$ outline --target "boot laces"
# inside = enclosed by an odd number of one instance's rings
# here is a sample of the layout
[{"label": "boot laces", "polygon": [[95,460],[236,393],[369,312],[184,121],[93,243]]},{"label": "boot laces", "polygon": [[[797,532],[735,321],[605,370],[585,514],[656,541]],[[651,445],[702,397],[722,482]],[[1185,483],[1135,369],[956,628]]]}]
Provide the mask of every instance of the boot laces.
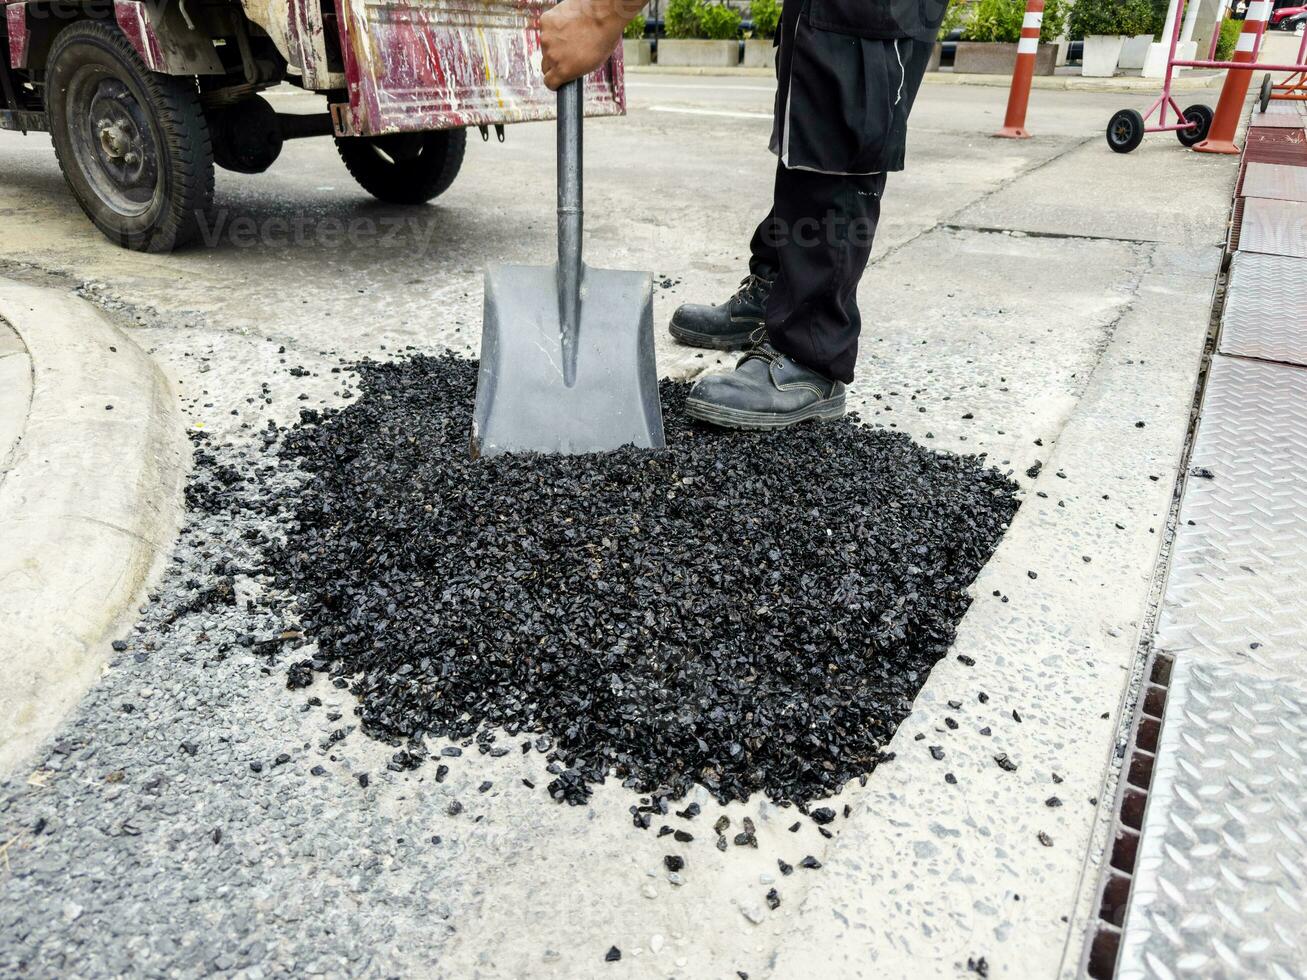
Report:
[{"label": "boot laces", "polygon": [[770,364],[775,362],[783,356],[770,343],[767,339],[758,339],[754,344],[743,356],[738,363],[737,368],[750,360],[757,359],[762,360]]},{"label": "boot laces", "polygon": [[740,299],[751,302],[758,302],[763,299],[772,286],[772,281],[751,273],[742,280],[734,298]]}]

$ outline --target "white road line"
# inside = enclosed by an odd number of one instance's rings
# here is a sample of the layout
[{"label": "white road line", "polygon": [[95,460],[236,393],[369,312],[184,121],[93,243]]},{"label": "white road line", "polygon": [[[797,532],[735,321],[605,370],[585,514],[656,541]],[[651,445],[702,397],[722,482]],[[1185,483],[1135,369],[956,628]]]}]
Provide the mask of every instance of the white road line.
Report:
[{"label": "white road line", "polygon": [[636,82],[627,77],[626,88],[657,89],[681,89],[703,91],[718,94],[725,92],[765,92],[770,94],[775,92],[775,86],[737,86],[733,85],[713,86],[700,84]]},{"label": "white road line", "polygon": [[758,119],[765,119],[769,120],[773,118],[771,113],[748,112],[686,108],[663,106],[652,106],[649,111],[658,112],[720,117]]}]

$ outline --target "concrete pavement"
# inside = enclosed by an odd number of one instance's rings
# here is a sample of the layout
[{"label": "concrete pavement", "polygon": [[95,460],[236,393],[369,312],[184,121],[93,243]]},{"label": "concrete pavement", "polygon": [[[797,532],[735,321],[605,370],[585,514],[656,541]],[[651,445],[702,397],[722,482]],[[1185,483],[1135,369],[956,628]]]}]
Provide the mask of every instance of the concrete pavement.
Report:
[{"label": "concrete pavement", "polygon": [[[1193,155],[1159,134],[1128,157],[1108,152],[1101,131],[1112,111],[1146,96],[1036,90],[1029,115],[1033,141],[990,140],[1004,113],[1002,90],[928,85],[914,115],[907,173],[891,177],[873,262],[859,294],[866,324],[854,401],[864,418],[944,450],[985,453],[1031,493],[981,580],[954,651],[934,670],[892,747],[899,758],[841,796],[854,810],[834,841],[801,841],[826,867],[787,884],[785,904],[760,924],[750,916],[771,849],[787,846],[783,816],[759,801],[729,809],[759,822],[760,855],[718,857],[707,840],[687,852],[700,873],[678,888],[657,876],[658,844],[631,831],[622,789],[604,786],[584,813],[507,793],[471,828],[444,818],[437,789],[399,776],[376,780],[367,831],[392,840],[442,836],[459,856],[457,868],[413,856],[369,887],[368,906],[392,922],[391,942],[376,951],[372,971],[470,976],[595,976],[610,943],[626,951],[620,969],[630,976],[809,976],[817,969],[878,976],[957,976],[983,956],[993,976],[1069,975],[1077,961],[1098,848],[1115,774],[1110,761],[1130,697],[1203,343],[1234,171],[1232,160]],[[221,220],[209,246],[168,257],[127,254],[100,239],[65,193],[46,145],[0,133],[0,210],[13,233],[0,242],[0,262],[11,275],[49,275],[92,300],[154,355],[181,392],[186,422],[247,443],[265,420],[292,421],[300,408],[348,399],[348,377],[330,373],[340,355],[389,356],[402,348],[476,350],[482,266],[491,261],[535,261],[552,250],[552,131],[537,125],[510,129],[506,145],[471,143],[463,175],[434,207],[409,211],[374,205],[352,186],[327,141],[295,142],[266,176],[218,175]],[[773,162],[765,151],[771,88],[758,80],[633,75],[630,118],[592,123],[587,130],[587,251],[608,265],[654,270],[659,324],[680,301],[720,300],[744,273],[748,235],[766,207]],[[10,825],[14,815],[76,799],[44,762],[3,821],[25,846],[11,851],[31,904],[56,903],[38,868],[41,843]],[[269,719],[273,737],[290,741],[299,723],[276,684],[234,676],[233,702],[214,713],[207,736],[236,733],[254,717]],[[324,858],[285,851],[262,855],[257,896],[289,915],[322,915],[309,893]],[[678,347],[659,335],[662,371],[687,378],[730,359]],[[441,891],[448,936],[405,912],[416,888]],[[276,925],[232,926],[266,951],[265,973],[282,971]],[[519,775],[505,763],[473,759],[457,774],[464,787]],[[351,740],[348,761],[359,770],[384,768],[385,748]],[[303,806],[335,811],[323,780],[303,787]],[[79,926],[70,947],[86,954],[95,932]],[[129,866],[142,878],[166,858],[148,855]],[[1014,773],[994,765],[1000,751],[1019,764]],[[176,760],[156,765],[185,785]],[[930,743],[945,746],[945,763],[925,754]],[[182,828],[164,820],[159,839]]]},{"label": "concrete pavement", "polygon": [[4,637],[6,682],[0,689],[0,774],[14,771],[58,726],[107,662],[113,630],[134,620],[132,607],[170,550],[180,524],[182,479],[190,459],[171,391],[161,373],[126,334],[105,322],[91,305],[62,291],[0,279],[0,541],[0,636]]}]

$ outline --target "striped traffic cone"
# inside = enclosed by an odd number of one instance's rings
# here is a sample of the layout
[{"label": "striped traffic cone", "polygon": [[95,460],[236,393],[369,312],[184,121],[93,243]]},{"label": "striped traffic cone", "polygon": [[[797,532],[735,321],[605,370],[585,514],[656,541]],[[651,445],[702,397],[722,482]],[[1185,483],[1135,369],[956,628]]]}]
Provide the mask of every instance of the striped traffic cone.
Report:
[{"label": "striped traffic cone", "polygon": [[[1252,70],[1228,69],[1219,100],[1207,138],[1193,147],[1196,152],[1231,154],[1240,152],[1234,140],[1244,103],[1251,81]],[[1232,61],[1250,63],[1255,61],[1272,7],[1271,0],[1253,0],[1248,7]]]},{"label": "striped traffic cone", "polygon": [[1023,21],[1003,129],[993,135],[1000,138],[1027,139],[1031,135],[1024,127],[1045,5],[1045,0],[1028,0]]}]

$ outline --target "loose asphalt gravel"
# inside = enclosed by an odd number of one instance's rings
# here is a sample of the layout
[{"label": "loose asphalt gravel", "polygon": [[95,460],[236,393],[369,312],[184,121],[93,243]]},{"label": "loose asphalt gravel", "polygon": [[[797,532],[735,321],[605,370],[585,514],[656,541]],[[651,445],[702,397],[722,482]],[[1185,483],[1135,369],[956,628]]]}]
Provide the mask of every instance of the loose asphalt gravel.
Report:
[{"label": "loose asphalt gravel", "polygon": [[[522,457],[470,463],[464,457],[475,368],[464,360],[422,357],[359,367],[361,397],[345,410],[306,414],[299,427],[229,444],[197,436],[196,472],[188,492],[189,520],[165,576],[107,671],[34,770],[0,785],[4,896],[0,909],[0,974],[75,975],[234,973],[250,976],[429,973],[456,927],[449,917],[494,849],[496,799],[508,791],[580,802],[609,770],[628,782],[635,823],[667,837],[666,879],[680,885],[692,836],[756,848],[752,821],[724,822],[702,803],[668,804],[697,780],[723,801],[759,790],[776,801],[802,803],[824,837],[837,812],[815,800],[870,769],[968,604],[965,591],[1015,511],[1014,485],[978,460],[926,452],[901,435],[846,422],[759,437],[726,436],[690,426],[681,413],[685,385],[664,385],[670,452],[658,455],[628,451],[582,462]],[[820,861],[800,851],[778,860],[780,875],[819,873]]]},{"label": "loose asphalt gravel", "polygon": [[[358,697],[363,731],[410,746],[395,754],[395,766],[415,767],[425,753],[424,736],[475,741],[481,752],[507,753],[507,735],[545,731],[547,738],[521,743],[549,754],[550,795],[578,805],[611,772],[636,791],[679,799],[698,781],[724,804],[762,790],[773,800],[806,803],[871,770],[934,662],[945,653],[969,601],[966,591],[1016,511],[1015,484],[975,459],[926,451],[904,436],[848,420],[760,435],[729,433],[691,423],[683,413],[686,383],[663,383],[669,449],[566,457],[525,454],[472,461],[467,448],[476,365],[449,355],[359,365],[361,398],[342,410],[306,411],[279,454],[308,473],[282,544],[268,556],[279,586],[296,597],[301,626],[317,643],[316,656],[293,664],[287,685],[305,686],[314,670],[327,670]],[[229,506],[232,475],[205,495],[219,509]]]}]

